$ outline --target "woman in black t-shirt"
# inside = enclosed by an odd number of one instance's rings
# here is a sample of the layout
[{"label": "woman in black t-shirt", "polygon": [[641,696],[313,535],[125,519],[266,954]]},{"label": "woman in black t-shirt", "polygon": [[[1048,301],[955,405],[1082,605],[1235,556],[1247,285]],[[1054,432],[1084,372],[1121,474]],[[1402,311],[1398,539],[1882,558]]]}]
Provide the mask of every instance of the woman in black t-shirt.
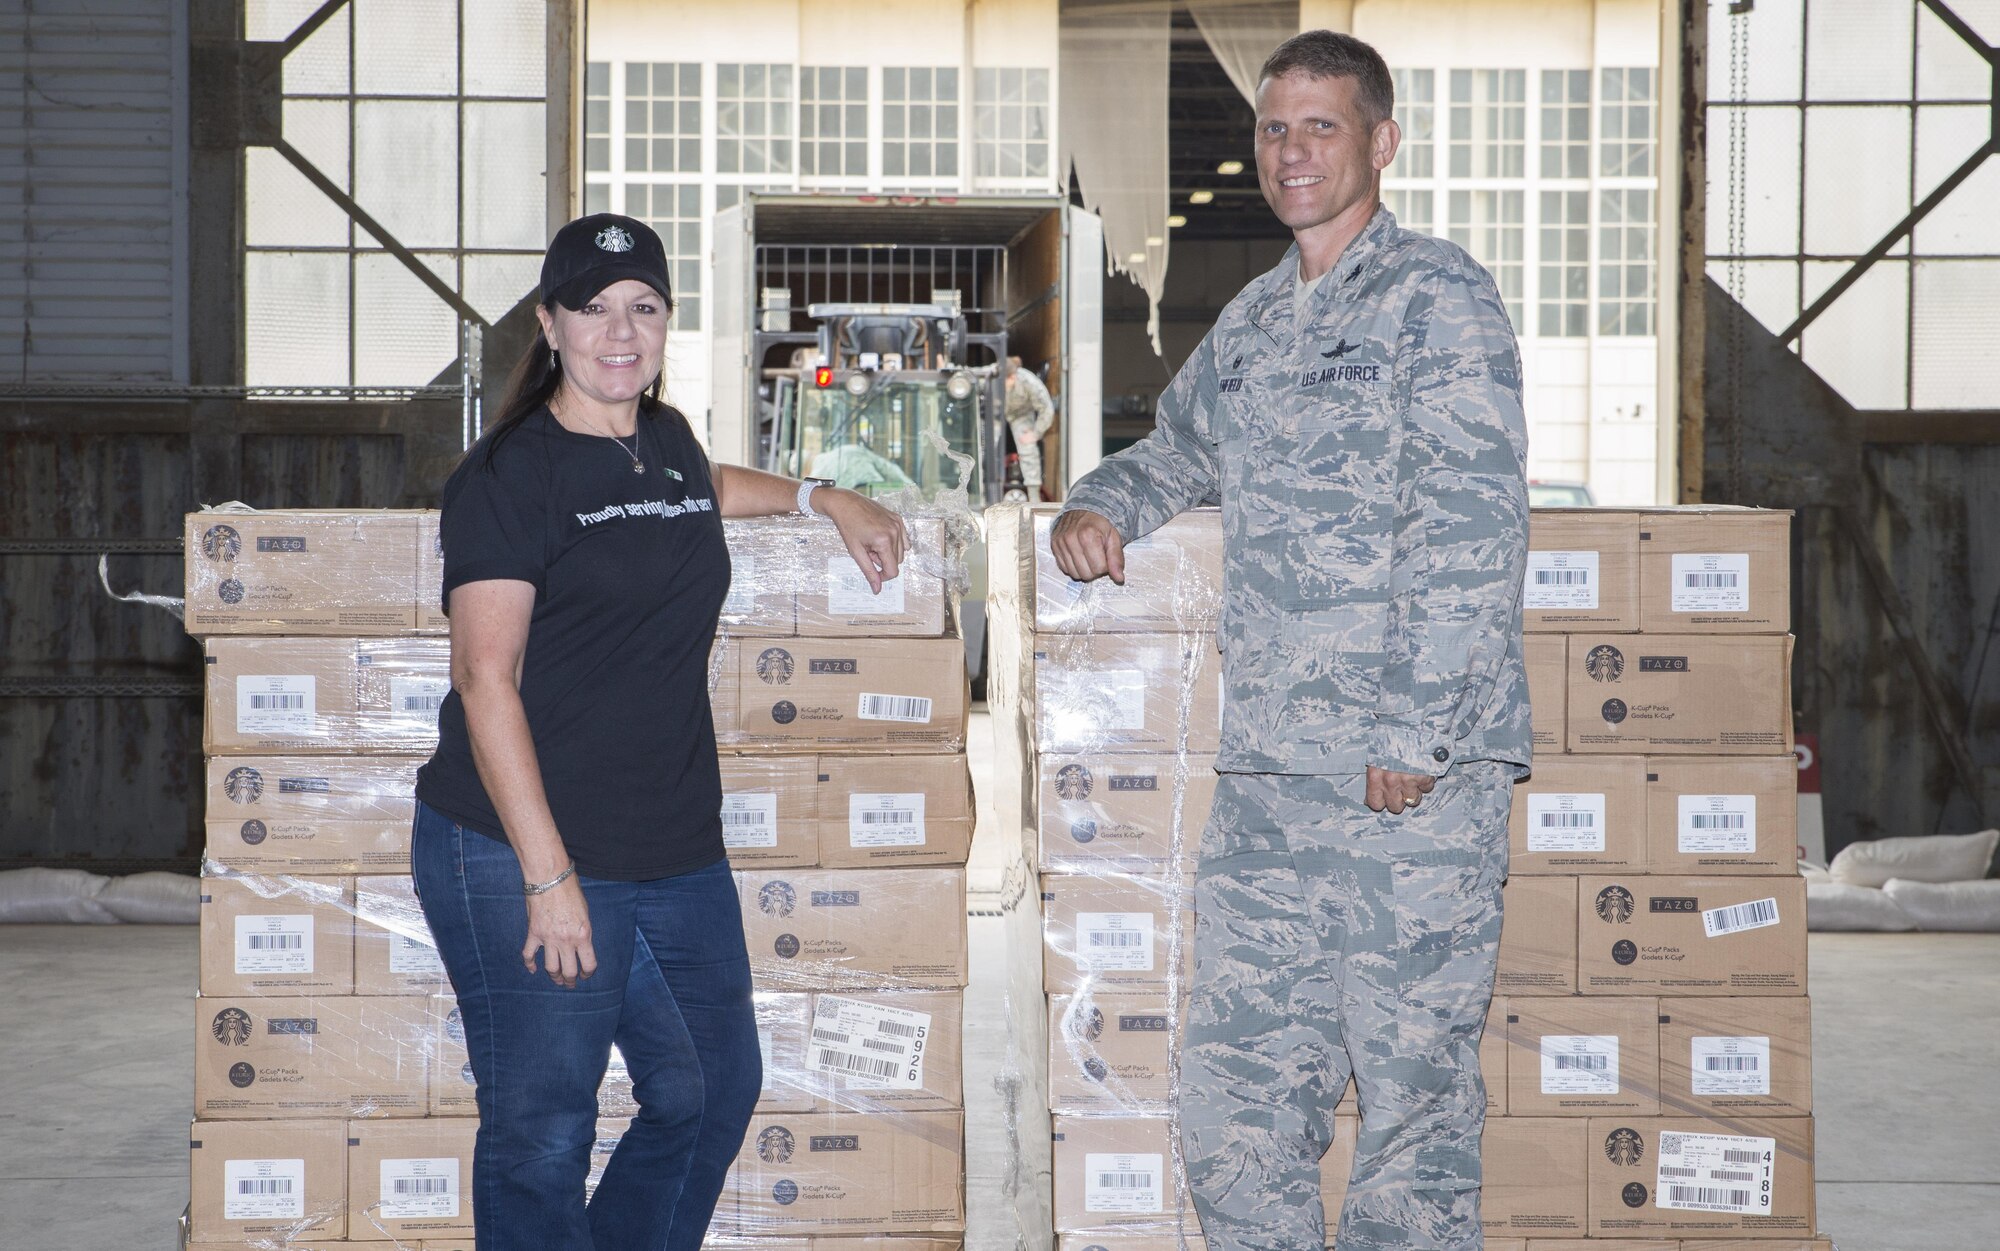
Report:
[{"label": "woman in black t-shirt", "polygon": [[[761,1089],[760,1054],[741,917],[721,838],[719,765],[707,687],[707,660],[731,574],[720,518],[806,511],[831,519],[873,589],[897,575],[908,544],[900,518],[856,494],[708,461],[684,416],[657,400],[671,300],[664,250],[653,230],[631,218],[601,213],[564,226],[544,257],[537,338],[518,369],[500,420],[457,467],[442,493],[443,589],[451,624],[453,688],[440,711],[440,746],[419,774],[412,860],[423,909],[457,995],[480,1117],[471,1194],[480,1251],[697,1250]],[[597,1093],[616,1043],[640,1106],[587,1206],[583,1198],[596,1133]]]}]

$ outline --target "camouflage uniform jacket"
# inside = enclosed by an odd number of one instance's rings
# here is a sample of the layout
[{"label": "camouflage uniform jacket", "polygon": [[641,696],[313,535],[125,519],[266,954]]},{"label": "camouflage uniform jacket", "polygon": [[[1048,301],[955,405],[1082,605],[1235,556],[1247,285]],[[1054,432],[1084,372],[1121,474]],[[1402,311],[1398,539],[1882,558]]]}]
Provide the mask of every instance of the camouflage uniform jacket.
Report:
[{"label": "camouflage uniform jacket", "polygon": [[1380,208],[1312,296],[1302,332],[1293,316],[1297,249],[1235,297],[1162,396],[1151,436],[1106,459],[1071,490],[1066,507],[1101,513],[1131,542],[1189,507],[1221,500],[1226,563],[1221,635],[1226,690],[1220,767],[1224,772],[1344,774],[1374,766],[1440,776],[1459,760],[1494,759],[1525,767],[1531,755],[1520,602],[1527,544],[1526,443],[1518,351],[1505,307],[1488,272],[1455,245],[1400,227]]}]

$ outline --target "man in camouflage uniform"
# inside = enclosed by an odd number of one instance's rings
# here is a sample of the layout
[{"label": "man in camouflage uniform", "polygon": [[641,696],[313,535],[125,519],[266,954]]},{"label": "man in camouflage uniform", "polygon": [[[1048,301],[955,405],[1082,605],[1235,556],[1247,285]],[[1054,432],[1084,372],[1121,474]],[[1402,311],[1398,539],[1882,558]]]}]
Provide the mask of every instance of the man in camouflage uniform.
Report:
[{"label": "man in camouflage uniform", "polygon": [[1379,180],[1398,143],[1388,69],[1370,46],[1323,30],[1289,40],[1265,65],[1258,94],[1257,162],[1264,195],[1298,242],[1288,257],[1237,295],[1162,398],[1153,435],[1107,460],[1073,489],[1052,545],[1071,577],[1123,576],[1122,546],[1190,506],[1222,503],[1227,584],[1221,632],[1226,690],[1218,791],[1199,853],[1194,973],[1178,1095],[1190,1185],[1211,1251],[1305,1251],[1324,1242],[1316,1163],[1332,1140],[1335,1106],[1352,1074],[1364,1123],[1338,1235],[1339,1251],[1480,1247],[1478,1194],[1485,1097],[1476,1055],[1494,979],[1511,784],[1531,759],[1519,602],[1526,547],[1525,435],[1517,350],[1504,305],[1488,273],[1456,246],[1402,229],[1379,204]]},{"label": "man in camouflage uniform", "polygon": [[1019,355],[1006,358],[1004,375],[1005,415],[1014,437],[1023,483],[1031,503],[1045,499],[1043,487],[1042,439],[1054,422],[1055,410],[1052,398],[1045,384],[1031,371],[1024,369]]}]

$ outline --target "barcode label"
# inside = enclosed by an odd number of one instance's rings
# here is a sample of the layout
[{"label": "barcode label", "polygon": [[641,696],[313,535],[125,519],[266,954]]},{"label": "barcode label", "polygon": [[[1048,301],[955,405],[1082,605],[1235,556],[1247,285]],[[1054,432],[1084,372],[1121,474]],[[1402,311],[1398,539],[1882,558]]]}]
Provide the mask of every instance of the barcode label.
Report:
[{"label": "barcode label", "polygon": [[1164,1211],[1164,1157],[1160,1154],[1086,1153],[1084,1164],[1085,1210],[1094,1213],[1159,1213]]},{"label": "barcode label", "polygon": [[760,588],[757,583],[757,564],[751,557],[738,555],[731,551],[731,581],[721,612],[724,617],[746,617],[755,611],[757,596]]},{"label": "barcode label", "polygon": [[879,594],[871,590],[859,567],[850,556],[829,557],[826,562],[827,599],[829,612],[836,616],[886,616],[903,614],[906,610],[905,578],[901,576],[885,581]]},{"label": "barcode label", "polygon": [[1541,1039],[1541,1092],[1546,1095],[1616,1096],[1620,1093],[1619,1036],[1543,1035]]},{"label": "barcode label", "polygon": [[930,698],[869,693],[862,693],[859,698],[859,719],[890,721],[927,725],[931,720],[933,702]]},{"label": "barcode label", "polygon": [[1677,797],[1678,811],[1677,846],[1681,854],[1750,854],[1756,850],[1756,795],[1681,795]]},{"label": "barcode label", "polygon": [[224,1160],[223,1219],[231,1221],[301,1219],[305,1216],[305,1171],[303,1159],[274,1159],[270,1160]]},{"label": "barcode label", "polygon": [[390,707],[392,715],[400,720],[412,721],[434,727],[441,706],[450,689],[449,680],[442,677],[394,676],[389,679]]},{"label": "barcode label", "polygon": [[849,1089],[891,1089],[918,1090],[923,1087],[925,1059],[932,1020],[929,1014],[834,994],[821,994],[815,1002],[811,1034],[814,1041],[808,1064],[812,1069],[842,1077]]},{"label": "barcode label", "polygon": [[851,848],[920,847],[926,844],[925,805],[926,796],[922,793],[854,793],[849,796],[849,839]]},{"label": "barcode label", "polygon": [[386,1220],[457,1218],[460,1214],[460,1161],[455,1157],[383,1159],[380,1163],[380,1199],[375,1214]]},{"label": "barcode label", "polygon": [[[1051,740],[1050,746],[1089,750],[1101,747],[1108,736],[1140,732],[1146,728],[1148,673],[1142,668],[1081,671],[1045,666],[1038,673],[1037,697],[1044,735]],[[1177,664],[1168,664],[1164,654],[1153,672],[1168,689],[1161,698],[1177,701]]]},{"label": "barcode label", "polygon": [[739,793],[725,793],[721,815],[724,846],[729,849],[773,848],[778,845],[777,812],[777,796],[773,793]]},{"label": "barcode label", "polygon": [[1529,551],[1528,570],[1523,599],[1524,609],[1595,610],[1600,607],[1599,552],[1594,551]]},{"label": "barcode label", "polygon": [[237,916],[234,920],[234,973],[241,975],[308,974],[314,973],[314,917],[310,914],[258,914]]},{"label": "barcode label", "polygon": [[1778,925],[1780,921],[1777,899],[1773,897],[1704,911],[1702,915],[1706,937],[1713,938],[1739,932]]},{"label": "barcode label", "polygon": [[1080,972],[1149,972],[1154,970],[1154,916],[1150,913],[1091,913],[1077,913],[1075,964]]},{"label": "barcode label", "polygon": [[[445,971],[440,955],[426,928],[421,936],[391,931],[388,967],[392,973],[424,977],[443,978]],[[421,918],[398,918],[397,926],[424,924]]]},{"label": "barcode label", "polygon": [[1704,553],[1672,555],[1670,605],[1671,611],[1691,613],[1740,613],[1749,611],[1750,578],[1748,553]]},{"label": "barcode label", "polygon": [[1606,845],[1606,796],[1602,793],[1531,793],[1527,797],[1527,850],[1531,852],[1583,853],[1604,852]]},{"label": "barcode label", "polygon": [[316,729],[316,678],[312,675],[242,675],[237,680],[236,732],[246,736],[291,737],[313,734]]},{"label": "barcode label", "polygon": [[1670,1132],[1660,1133],[1656,1202],[1659,1208],[1720,1212],[1768,1214],[1772,1210],[1776,1139]]}]

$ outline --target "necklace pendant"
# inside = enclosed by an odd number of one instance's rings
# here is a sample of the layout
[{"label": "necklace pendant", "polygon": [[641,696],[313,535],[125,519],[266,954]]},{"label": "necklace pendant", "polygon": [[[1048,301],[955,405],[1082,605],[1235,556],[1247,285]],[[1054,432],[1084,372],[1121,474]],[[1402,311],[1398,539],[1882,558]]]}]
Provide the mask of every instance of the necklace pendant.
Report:
[{"label": "necklace pendant", "polygon": [[635,460],[632,466],[632,471],[636,474],[643,474],[645,470],[642,463]]}]

